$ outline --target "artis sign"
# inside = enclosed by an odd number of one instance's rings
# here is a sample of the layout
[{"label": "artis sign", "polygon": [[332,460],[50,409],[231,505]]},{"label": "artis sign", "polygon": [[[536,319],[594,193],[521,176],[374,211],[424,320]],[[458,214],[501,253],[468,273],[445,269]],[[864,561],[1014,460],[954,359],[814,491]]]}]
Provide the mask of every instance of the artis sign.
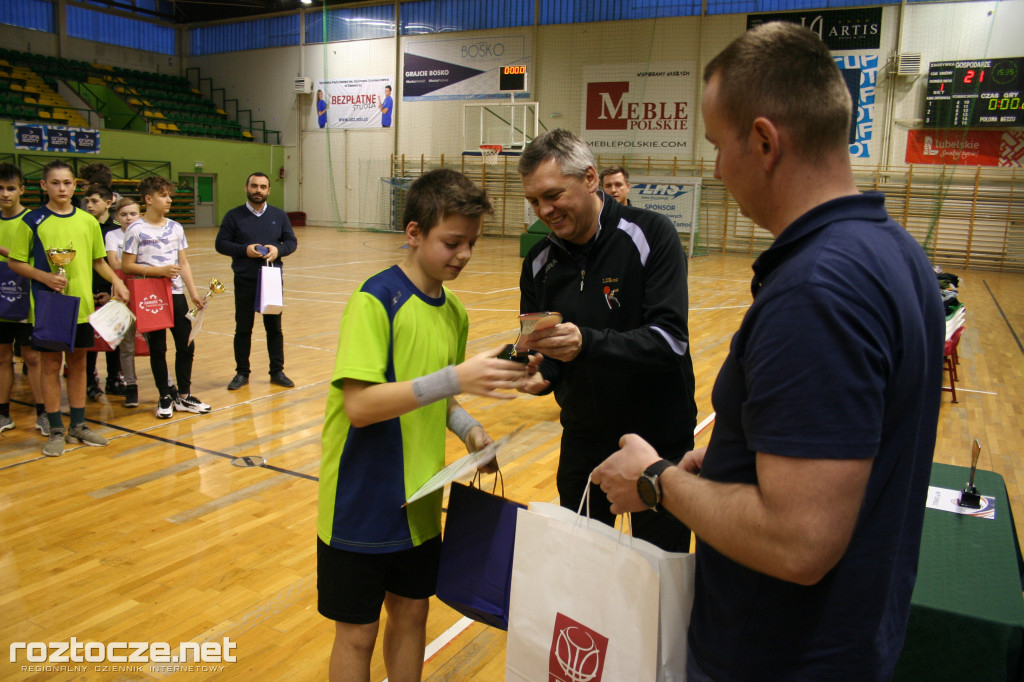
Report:
[{"label": "artis sign", "polygon": [[882,7],[867,7],[845,10],[811,10],[795,12],[747,15],[747,30],[772,21],[785,21],[802,25],[815,32],[831,51],[867,49],[879,49],[882,15]]}]

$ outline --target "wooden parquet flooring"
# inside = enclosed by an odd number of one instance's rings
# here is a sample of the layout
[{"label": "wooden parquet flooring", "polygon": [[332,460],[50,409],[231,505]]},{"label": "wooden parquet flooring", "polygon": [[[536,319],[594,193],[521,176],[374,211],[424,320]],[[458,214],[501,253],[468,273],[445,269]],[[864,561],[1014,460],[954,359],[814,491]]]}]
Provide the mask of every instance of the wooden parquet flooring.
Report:
[{"label": "wooden parquet flooring", "polygon": [[[299,227],[299,252],[287,260],[285,280],[286,371],[298,386],[286,390],[268,383],[263,328],[257,321],[253,341],[251,384],[233,393],[225,389],[233,374],[230,262],[213,250],[214,229],[189,230],[190,258],[198,285],[217,275],[230,292],[214,298],[197,345],[192,391],[215,408],[210,416],[178,413],[169,421],[154,418],[155,392],[147,359],[139,359],[141,406],[128,410],[112,395],[86,406],[94,428],[112,440],[107,448],[72,447],[60,458],[43,458],[26,380],[17,375],[11,413],[19,427],[0,436],[0,652],[8,652],[13,641],[155,642],[235,641],[237,661],[218,671],[201,670],[105,672],[86,662],[84,672],[24,670],[25,656],[15,663],[0,659],[0,680],[254,680],[323,680],[334,627],[316,612],[315,545],[316,487],[324,406],[342,311],[351,292],[364,278],[404,257],[401,235]],[[1024,513],[1024,465],[1016,449],[1024,440],[1024,276],[970,270],[965,274],[960,296],[969,311],[961,345],[957,405],[944,393],[935,461],[968,465],[971,438],[982,441],[981,467],[1003,475],[1017,519]],[[749,299],[750,258],[714,255],[690,261],[690,327],[700,421],[710,414],[710,389]],[[525,433],[501,457],[507,496],[518,501],[553,500],[560,431],[554,398],[521,396],[505,401],[463,395],[465,405],[496,438],[523,424]],[[483,351],[514,340],[518,307],[518,240],[483,238],[468,269],[452,286],[468,309],[471,323],[468,354]],[[429,659],[424,672],[427,680],[502,680],[505,633],[473,623]],[[434,600],[428,626],[428,643],[460,621],[461,616]],[[233,467],[237,457],[265,457],[266,467]],[[465,453],[461,443],[449,435],[449,462]],[[378,647],[371,674],[376,681],[386,676]]]}]

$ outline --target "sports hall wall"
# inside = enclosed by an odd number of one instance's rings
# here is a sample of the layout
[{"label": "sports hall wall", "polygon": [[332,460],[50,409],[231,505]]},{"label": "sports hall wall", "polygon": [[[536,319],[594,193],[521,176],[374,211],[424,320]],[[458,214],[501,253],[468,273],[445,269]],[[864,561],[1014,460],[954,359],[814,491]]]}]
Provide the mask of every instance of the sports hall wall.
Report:
[{"label": "sports hall wall", "polygon": [[[391,154],[413,159],[445,156],[448,163],[459,163],[463,148],[462,101],[402,101],[401,56],[412,41],[460,40],[494,44],[507,40],[526,41],[530,62],[529,99],[540,102],[541,130],[559,127],[581,130],[584,71],[624,65],[678,64],[694,67],[695,90],[690,111],[691,145],[668,154],[651,153],[658,158],[713,162],[714,152],[704,140],[698,105],[703,64],[746,28],[746,14],[538,26],[340,42],[179,58],[67,38],[62,53],[71,58],[181,74],[196,66],[203,76],[272,129],[280,130],[283,148],[278,156],[263,145],[247,144],[255,149],[267,149],[261,157],[274,177],[275,199],[288,210],[304,210],[311,224],[360,226],[380,223],[378,195],[381,177],[391,176]],[[1024,25],[1024,0],[918,3],[883,7],[879,48],[844,54],[864,70],[862,88],[868,85],[873,101],[862,106],[860,128],[863,135],[854,164],[903,169],[908,130],[922,125],[925,77],[891,76],[887,63],[894,53],[920,52],[924,72],[929,61],[1021,56],[1020,27]],[[297,76],[322,79],[385,76],[393,78],[396,120],[392,129],[320,129],[316,121],[314,96],[292,91]],[[206,173],[240,153],[244,143],[175,140],[167,154],[175,154],[175,173],[191,171],[193,150],[225,149],[207,154]],[[56,54],[58,40],[52,35],[0,26],[0,38],[4,44],[45,54]],[[234,178],[218,181],[219,214],[232,204]],[[143,142],[125,139],[125,156],[139,157]],[[104,156],[120,150],[116,135],[105,133]],[[625,154],[614,158],[637,166],[647,155]],[[283,166],[285,178],[275,179]]]},{"label": "sports hall wall", "polygon": [[[403,102],[399,66],[407,43],[411,41],[463,39],[494,43],[507,38],[524,38],[531,47],[530,99],[540,102],[541,129],[559,127],[581,130],[583,67],[629,64],[686,63],[696,66],[698,102],[702,65],[746,28],[746,14],[729,15],[557,25],[413,36],[344,42],[210,55],[187,60],[234,97],[260,111],[270,127],[280,127],[287,154],[289,195],[299,200],[311,223],[356,225],[373,221],[380,176],[390,176],[389,154],[394,153],[413,159],[443,155],[456,164],[463,149],[462,100]],[[929,61],[991,57],[1020,56],[1020,27],[1024,25],[1024,2],[1018,0],[999,2],[925,3],[883,7],[879,49],[846,53],[875,80],[874,103],[866,109],[869,119],[861,122],[869,138],[855,164],[904,166],[908,129],[922,126],[925,77],[889,76],[886,65],[892,53],[921,52],[925,75]],[[292,80],[299,75],[316,79],[394,76],[395,124],[391,130],[318,129],[313,95],[291,93]],[[704,140],[697,106],[692,107],[690,120],[694,125],[692,149],[674,151],[683,160],[714,159],[714,152]]]},{"label": "sports hall wall", "polygon": [[[272,177],[274,197],[279,202],[285,199],[283,182],[276,180],[278,171],[285,163],[283,147],[246,142],[175,136],[160,136],[137,132],[102,129],[100,137],[100,159],[125,159],[171,163],[171,179],[177,181],[179,173],[196,173],[196,162],[202,163],[202,173],[216,174],[215,195],[217,221],[228,210],[244,201],[243,189],[247,176],[254,170],[261,170]],[[184,70],[178,57],[67,37],[65,48],[60,51],[63,57],[114,66],[184,76]],[[0,24],[0,43],[6,47],[47,56],[58,56],[58,37],[54,34],[17,28]],[[0,119],[0,152],[13,153],[13,121]],[[19,152],[38,157],[52,156],[58,159],[61,155],[42,152]],[[91,155],[83,155],[87,164]]]},{"label": "sports hall wall", "polygon": [[[216,174],[215,193],[217,222],[229,210],[245,201],[244,188],[248,175],[257,169],[270,175],[284,164],[284,150],[282,146],[176,136],[160,136],[147,133],[103,129],[100,135],[100,153],[95,157],[108,163],[113,159],[127,159],[135,161],[168,162],[171,166],[170,180],[177,182],[180,173],[196,173],[195,162],[202,162],[202,173]],[[12,120],[0,120],[0,139],[6,143],[0,146],[0,153],[13,151],[11,141],[14,137]],[[39,159],[45,157],[66,158],[66,155],[37,152],[18,152]],[[275,198],[280,199],[284,184],[274,179],[272,186]],[[89,163],[93,155],[81,155],[82,162]],[[22,167],[28,173],[32,168]]]}]

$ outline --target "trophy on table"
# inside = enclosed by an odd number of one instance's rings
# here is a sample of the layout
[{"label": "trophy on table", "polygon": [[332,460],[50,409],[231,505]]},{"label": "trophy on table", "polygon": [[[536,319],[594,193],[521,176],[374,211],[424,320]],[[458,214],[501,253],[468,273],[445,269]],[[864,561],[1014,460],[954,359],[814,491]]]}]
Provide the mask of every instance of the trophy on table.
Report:
[{"label": "trophy on table", "polygon": [[970,477],[968,482],[961,492],[961,496],[958,502],[959,506],[977,509],[981,508],[982,502],[980,494],[974,484],[976,470],[981,448],[979,440],[975,439],[972,446],[972,461],[970,471]]},{"label": "trophy on table", "polygon": [[[75,259],[76,252],[70,240],[68,245],[65,249],[51,248],[45,251],[51,263],[58,268],[57,274],[66,278],[67,274],[64,267],[68,265]],[[67,285],[59,292],[64,295],[67,290]]]},{"label": "trophy on table", "polygon": [[[222,293],[226,290],[224,286],[217,277],[212,277],[207,291],[203,298],[204,304],[209,300],[212,295]],[[200,308],[196,307],[187,314],[188,319],[194,321],[200,312]]]}]

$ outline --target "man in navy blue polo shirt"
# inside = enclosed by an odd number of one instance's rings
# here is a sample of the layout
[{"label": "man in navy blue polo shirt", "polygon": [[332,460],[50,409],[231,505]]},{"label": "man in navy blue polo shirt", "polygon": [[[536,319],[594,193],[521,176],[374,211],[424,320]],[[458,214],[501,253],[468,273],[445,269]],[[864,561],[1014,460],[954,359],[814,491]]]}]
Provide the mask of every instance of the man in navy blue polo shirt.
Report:
[{"label": "man in navy blue polo shirt", "polygon": [[[255,172],[248,177],[246,184],[247,203],[232,209],[224,217],[214,244],[217,252],[231,257],[234,276],[235,314],[234,352],[237,372],[228,386],[228,390],[236,390],[249,383],[251,339],[254,320],[257,283],[262,266],[276,263],[283,268],[282,259],[295,251],[297,241],[288,217],[284,210],[268,205],[267,200],[271,189],[268,176],[261,172]],[[267,340],[270,382],[289,389],[295,385],[284,373],[284,349],[281,314],[262,315]]]},{"label": "man in navy blue polo shirt", "polygon": [[883,680],[892,678],[908,621],[940,401],[944,319],[933,272],[921,247],[887,215],[881,193],[858,193],[850,165],[847,140],[851,101],[830,53],[815,34],[793,23],[768,23],[743,34],[706,66],[702,110],[707,139],[717,148],[716,172],[748,218],[775,235],[775,243],[754,262],[753,298],[711,394],[718,420],[706,451],[688,452],[679,466],[666,466],[652,447],[636,436],[624,436],[619,450],[593,473],[618,512],[661,506],[691,528],[698,537],[696,589],[689,633],[688,680]]}]

